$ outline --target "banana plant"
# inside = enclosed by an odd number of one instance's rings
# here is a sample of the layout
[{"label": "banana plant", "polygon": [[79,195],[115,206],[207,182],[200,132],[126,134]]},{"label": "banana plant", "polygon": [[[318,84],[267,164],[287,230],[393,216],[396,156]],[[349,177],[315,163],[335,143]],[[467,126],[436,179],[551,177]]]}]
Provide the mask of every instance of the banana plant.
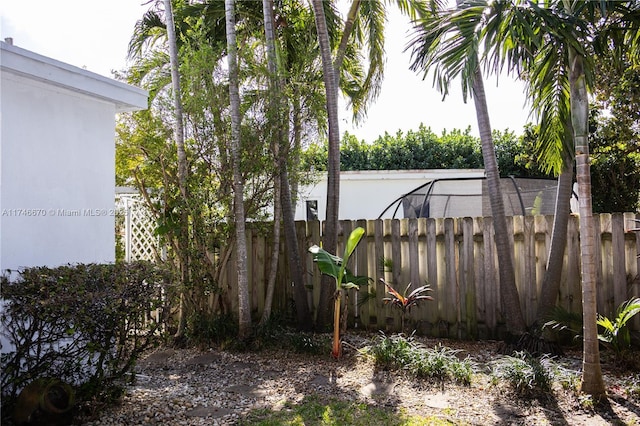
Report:
[{"label": "banana plant", "polygon": [[350,257],[366,231],[362,227],[358,227],[351,232],[347,241],[343,257],[341,258],[328,252],[316,245],[309,248],[309,252],[313,254],[313,261],[317,263],[320,272],[335,278],[336,288],[334,295],[334,322],[332,355],[335,359],[342,357],[342,348],[340,340],[340,308],[343,290],[347,290],[353,288],[359,288],[359,285],[367,283],[368,277],[357,276],[353,275],[346,267]]}]

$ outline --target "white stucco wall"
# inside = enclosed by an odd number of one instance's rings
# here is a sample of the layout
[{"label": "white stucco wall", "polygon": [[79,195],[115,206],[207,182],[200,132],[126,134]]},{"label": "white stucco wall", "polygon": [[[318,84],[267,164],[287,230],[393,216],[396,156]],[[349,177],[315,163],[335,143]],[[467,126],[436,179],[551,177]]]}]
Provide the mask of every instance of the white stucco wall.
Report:
[{"label": "white stucco wall", "polygon": [[146,108],[147,94],[142,90],[1,42],[0,160],[0,271],[30,266],[54,266],[69,263],[110,262],[115,261],[114,220],[115,164],[115,114],[120,111]]},{"label": "white stucco wall", "polygon": [[[387,171],[341,171],[340,191],[339,220],[376,219],[388,205],[401,196],[433,179],[469,177],[484,177],[484,169],[441,169],[437,170]],[[301,187],[296,209],[296,220],[307,220],[306,204],[307,200],[316,200],[318,207],[318,219],[325,220],[327,186],[326,173],[317,175],[315,183]],[[464,183],[456,182],[444,184],[451,193],[459,194],[476,193],[480,191],[479,183]],[[383,218],[391,218],[393,214],[393,209],[387,211]],[[398,218],[404,217],[400,208]],[[481,212],[481,203],[477,209]],[[474,184],[479,188],[472,187]]]}]

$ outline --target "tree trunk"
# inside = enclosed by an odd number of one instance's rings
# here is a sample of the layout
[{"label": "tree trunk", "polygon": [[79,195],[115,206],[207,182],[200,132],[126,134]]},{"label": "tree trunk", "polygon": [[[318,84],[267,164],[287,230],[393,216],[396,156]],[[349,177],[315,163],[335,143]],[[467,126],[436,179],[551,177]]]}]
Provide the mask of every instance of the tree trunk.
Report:
[{"label": "tree trunk", "polygon": [[234,204],[235,231],[237,246],[238,289],[238,306],[239,338],[244,341],[249,337],[251,330],[251,317],[249,299],[247,264],[247,253],[245,223],[244,201],[243,197],[244,188],[240,166],[241,118],[237,50],[235,27],[235,8],[234,0],[225,0],[226,30],[229,77],[229,89],[231,116],[231,134],[230,147],[232,160],[233,176]]},{"label": "tree trunk", "polygon": [[274,156],[278,166],[278,185],[280,189],[280,200],[287,246],[287,257],[292,277],[294,288],[294,295],[299,329],[311,330],[312,324],[307,301],[307,294],[302,266],[302,262],[299,250],[288,175],[288,135],[286,131],[288,118],[284,113],[281,91],[281,87],[278,73],[275,40],[273,10],[273,3],[269,0],[263,0],[263,7],[265,35],[267,46],[267,59],[271,92],[270,101],[270,133],[273,139]]},{"label": "tree trunk", "polygon": [[181,288],[179,298],[178,321],[178,327],[174,337],[179,338],[183,336],[186,325],[185,300],[185,292],[189,275],[188,267],[189,238],[188,240],[189,229],[187,205],[187,164],[184,140],[183,109],[181,99],[181,89],[176,35],[171,0],[164,0],[166,27],[170,59],[175,119],[174,128],[174,135],[176,143],[178,166],[178,182],[179,190],[185,206],[181,209],[181,224],[178,236],[179,253],[177,253],[180,265]]},{"label": "tree trunk", "polygon": [[597,400],[605,395],[605,391],[600,362],[597,328],[596,275],[596,266],[594,221],[592,211],[591,188],[588,139],[588,97],[583,66],[583,58],[569,47],[569,72],[571,116],[574,132],[574,138],[576,165],[576,178],[578,186],[578,197],[579,201],[582,290],[583,325],[583,369],[581,391],[592,396]]},{"label": "tree trunk", "polygon": [[512,336],[519,336],[525,333],[526,325],[522,313],[518,291],[515,281],[515,275],[513,263],[513,255],[508,236],[504,204],[500,184],[500,178],[492,135],[482,76],[478,68],[474,74],[472,87],[473,95],[482,147],[484,163],[494,227],[496,247],[498,258],[501,302],[505,313],[507,329]]},{"label": "tree trunk", "polygon": [[[328,154],[327,177],[327,200],[325,226],[322,243],[325,250],[331,253],[336,253],[338,227],[340,163],[340,147],[337,87],[336,71],[332,62],[330,41],[323,6],[324,0],[312,0],[320,50],[321,54],[325,87],[328,118]],[[324,330],[329,322],[331,302],[334,291],[334,287],[329,277],[323,276],[321,283],[320,298],[317,312],[316,325],[319,330]]]},{"label": "tree trunk", "polygon": [[[272,123],[276,118],[278,105],[274,105],[277,101],[277,69],[276,62],[274,26],[273,15],[273,2],[270,0],[263,0],[263,7],[265,38],[267,50],[267,61],[269,74],[270,90],[269,119],[269,132],[274,160],[276,164],[278,163],[279,151],[279,141],[274,140],[275,138],[274,126]],[[265,325],[268,321],[271,315],[273,299],[280,250],[281,210],[281,197],[280,168],[276,166],[276,176],[274,180],[274,201],[273,224],[273,245],[266,292],[264,308],[260,322],[260,325]]]},{"label": "tree trunk", "polygon": [[280,246],[281,210],[281,194],[279,177],[274,180],[274,206],[273,229],[273,242],[271,260],[269,267],[265,300],[262,316],[260,321],[260,325],[263,326],[268,322],[271,316],[273,302],[273,298],[275,290],[275,282],[277,277]]},{"label": "tree trunk", "polygon": [[570,201],[572,192],[573,176],[573,168],[570,160],[566,160],[564,166],[564,170],[559,174],[558,181],[554,219],[549,256],[541,289],[540,294],[536,317],[537,325],[544,324],[548,316],[552,311],[557,301],[560,284],[567,239],[567,232],[568,222],[570,215]]}]

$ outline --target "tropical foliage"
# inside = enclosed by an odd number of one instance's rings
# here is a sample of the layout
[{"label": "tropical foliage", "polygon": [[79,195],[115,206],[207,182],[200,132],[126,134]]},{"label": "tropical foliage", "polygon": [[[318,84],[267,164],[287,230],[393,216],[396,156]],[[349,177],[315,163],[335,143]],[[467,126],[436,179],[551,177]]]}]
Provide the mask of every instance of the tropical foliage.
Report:
[{"label": "tropical foliage", "polygon": [[431,289],[428,284],[419,287],[412,290],[411,293],[407,294],[411,286],[410,282],[406,287],[402,294],[396,290],[382,278],[380,280],[385,286],[390,296],[382,299],[385,304],[390,304],[401,311],[401,329],[404,333],[405,318],[406,314],[410,312],[411,308],[417,306],[422,300],[433,300],[433,297],[424,294],[432,290]]},{"label": "tropical foliage", "polygon": [[335,280],[334,306],[334,330],[332,355],[336,358],[340,358],[342,354],[342,350],[340,342],[340,323],[342,292],[353,288],[357,289],[360,285],[368,283],[368,277],[357,277],[350,273],[347,267],[348,262],[356,247],[362,238],[365,232],[364,228],[358,227],[352,231],[347,240],[343,257],[338,257],[315,245],[309,248],[309,252],[313,253],[313,258],[321,272]]},{"label": "tropical foliage", "polygon": [[622,303],[616,310],[615,318],[612,320],[602,315],[598,315],[597,325],[602,327],[602,332],[598,334],[598,339],[612,348],[617,355],[625,350],[629,349],[631,345],[631,336],[627,324],[636,314],[640,313],[640,298],[634,298]]}]

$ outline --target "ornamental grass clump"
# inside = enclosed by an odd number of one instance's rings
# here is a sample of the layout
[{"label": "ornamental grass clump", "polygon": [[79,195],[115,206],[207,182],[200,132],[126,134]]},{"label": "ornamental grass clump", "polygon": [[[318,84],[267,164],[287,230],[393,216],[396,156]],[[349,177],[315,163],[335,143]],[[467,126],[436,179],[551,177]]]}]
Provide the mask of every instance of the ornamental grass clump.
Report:
[{"label": "ornamental grass clump", "polygon": [[373,345],[367,348],[366,353],[370,355],[374,360],[377,367],[386,370],[394,370],[405,369],[407,365],[411,364],[417,350],[417,345],[412,336],[408,338],[401,334],[386,336],[383,332],[376,340]]},{"label": "ornamental grass clump", "polygon": [[409,371],[417,377],[424,378],[432,378],[444,381],[453,381],[460,384],[469,385],[476,368],[474,363],[469,356],[463,359],[458,358],[459,351],[441,345],[437,345],[432,349],[427,349],[419,352],[418,356],[414,357],[413,361],[408,367]]},{"label": "ornamental grass clump", "polygon": [[469,356],[463,359],[458,358],[459,351],[438,345],[432,349],[426,348],[414,340],[413,336],[406,337],[402,334],[388,336],[381,334],[374,343],[363,352],[368,356],[372,357],[377,367],[388,370],[399,370],[404,371],[417,378],[434,379],[441,381],[450,381],[466,385],[470,384],[476,368],[475,364]]},{"label": "ornamental grass clump", "polygon": [[525,397],[530,397],[551,391],[553,375],[552,371],[551,358],[544,356],[539,358],[533,357],[525,352],[517,352],[512,356],[506,356],[494,362],[492,368],[492,384],[497,385],[502,382],[506,382],[507,385],[519,395]]}]

